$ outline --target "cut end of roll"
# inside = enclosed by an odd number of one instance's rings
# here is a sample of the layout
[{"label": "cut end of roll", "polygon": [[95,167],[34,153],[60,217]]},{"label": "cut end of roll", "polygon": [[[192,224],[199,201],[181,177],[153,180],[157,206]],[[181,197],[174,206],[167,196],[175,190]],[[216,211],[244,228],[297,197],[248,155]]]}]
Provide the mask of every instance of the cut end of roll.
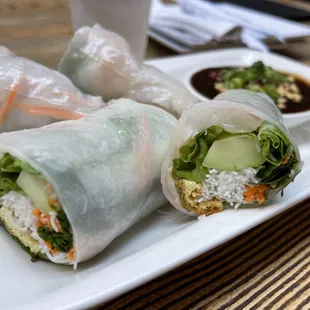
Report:
[{"label": "cut end of roll", "polygon": [[31,256],[33,261],[37,258],[42,258],[58,264],[72,265],[76,270],[77,264],[72,229],[70,224],[54,190],[52,185],[44,179],[44,177],[29,164],[7,153],[5,153],[0,160],[0,165],[1,171],[6,171],[0,175],[0,221],[5,227],[7,231],[27,253]]},{"label": "cut end of roll", "polygon": [[[209,104],[199,104],[194,108],[184,113],[175,130],[169,152],[162,170],[164,193],[171,203],[178,209],[187,214],[196,216],[209,215],[220,212],[226,207],[237,209],[241,206],[248,206],[257,207],[285,188],[294,178],[300,170],[300,158],[298,150],[290,134],[280,121],[276,123],[252,107],[236,102],[231,104],[215,100]],[[187,128],[191,128],[193,133],[189,138]],[[255,100],[264,98],[255,96]],[[269,101],[263,103],[268,105]]]}]

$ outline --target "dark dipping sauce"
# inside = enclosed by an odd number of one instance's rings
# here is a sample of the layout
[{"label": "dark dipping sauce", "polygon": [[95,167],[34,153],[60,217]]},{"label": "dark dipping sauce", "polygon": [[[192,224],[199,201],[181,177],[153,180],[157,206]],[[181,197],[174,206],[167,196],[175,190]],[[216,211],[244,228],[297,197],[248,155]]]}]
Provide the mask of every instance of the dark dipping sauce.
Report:
[{"label": "dark dipping sauce", "polygon": [[[194,74],[191,79],[191,84],[196,91],[202,95],[208,98],[212,99],[221,92],[214,88],[214,84],[219,81],[218,76],[219,71],[223,69],[229,69],[229,67],[224,67],[222,68],[216,68],[204,69]],[[291,74],[284,72],[280,72],[284,75],[294,77],[295,81],[294,82],[299,89],[302,96],[301,101],[297,103],[290,100],[287,100],[285,104],[287,106],[283,109],[279,109],[283,113],[296,113],[310,110],[310,82],[297,75]]]}]

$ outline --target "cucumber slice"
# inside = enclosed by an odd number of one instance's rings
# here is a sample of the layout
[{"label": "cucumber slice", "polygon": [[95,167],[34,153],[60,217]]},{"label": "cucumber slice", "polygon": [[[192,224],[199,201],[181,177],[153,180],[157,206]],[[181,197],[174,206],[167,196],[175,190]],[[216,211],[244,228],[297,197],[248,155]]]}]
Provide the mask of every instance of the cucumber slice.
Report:
[{"label": "cucumber slice", "polygon": [[258,167],[265,161],[261,153],[257,148],[257,143],[252,137],[245,135],[241,135],[215,141],[212,145],[205,158],[202,165],[209,168],[213,168],[218,170],[227,171],[239,170],[248,168],[253,167],[253,168]]},{"label": "cucumber slice", "polygon": [[32,201],[36,207],[40,209],[42,212],[47,213],[50,211],[54,211],[52,207],[51,208],[48,202],[48,195],[45,189],[44,188],[44,180],[40,176],[28,173],[24,171],[22,171],[19,176],[16,182],[19,186]]}]

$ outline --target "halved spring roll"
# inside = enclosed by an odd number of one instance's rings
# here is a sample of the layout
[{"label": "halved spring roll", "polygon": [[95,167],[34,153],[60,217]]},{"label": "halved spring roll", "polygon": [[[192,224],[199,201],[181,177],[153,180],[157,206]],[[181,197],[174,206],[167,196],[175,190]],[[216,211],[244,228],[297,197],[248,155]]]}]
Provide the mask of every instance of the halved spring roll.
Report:
[{"label": "halved spring roll", "polygon": [[236,208],[243,205],[261,204],[282,190],[294,179],[301,169],[301,162],[299,152],[293,137],[284,125],[282,116],[270,98],[265,95],[239,90],[232,90],[217,96],[214,100],[197,104],[192,108],[184,112],[173,132],[169,151],[162,168],[162,183],[164,192],[169,201],[178,209],[190,215],[209,215],[213,213],[222,211],[225,206],[232,206]]},{"label": "halved spring roll", "polygon": [[160,169],[168,148],[170,133],[176,121],[171,115],[159,108],[143,105],[130,100],[122,99],[106,108],[90,114],[84,118],[74,121],[59,122],[42,128],[2,134],[0,138],[0,151],[2,155],[0,162],[0,219],[10,234],[35,258],[39,256],[61,264],[73,264],[90,259],[104,249],[115,238],[165,202],[160,183]]}]

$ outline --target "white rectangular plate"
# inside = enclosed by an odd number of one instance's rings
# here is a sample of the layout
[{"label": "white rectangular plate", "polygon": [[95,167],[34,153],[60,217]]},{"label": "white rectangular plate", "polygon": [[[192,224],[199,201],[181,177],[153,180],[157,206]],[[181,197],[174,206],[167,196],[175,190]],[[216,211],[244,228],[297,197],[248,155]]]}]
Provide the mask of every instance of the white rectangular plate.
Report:
[{"label": "white rectangular plate", "polygon": [[[283,198],[278,197],[264,207],[250,209],[229,210],[198,220],[185,216],[168,205],[153,213],[115,241],[107,250],[90,262],[80,265],[78,270],[74,272],[71,268],[40,261],[32,264],[29,258],[2,228],[0,232],[0,268],[1,272],[0,283],[0,309],[13,310],[42,310],[57,309],[68,310],[84,309],[111,299],[150,280],[244,232],[291,207],[310,196],[310,140],[310,122],[302,127],[296,128],[292,131],[298,141],[302,157],[305,162],[304,169],[293,184],[288,187]],[[184,62],[177,60],[178,71],[170,59],[151,62],[165,71],[175,74],[182,72],[181,68]],[[185,56],[191,59],[195,62],[195,56]]]}]

